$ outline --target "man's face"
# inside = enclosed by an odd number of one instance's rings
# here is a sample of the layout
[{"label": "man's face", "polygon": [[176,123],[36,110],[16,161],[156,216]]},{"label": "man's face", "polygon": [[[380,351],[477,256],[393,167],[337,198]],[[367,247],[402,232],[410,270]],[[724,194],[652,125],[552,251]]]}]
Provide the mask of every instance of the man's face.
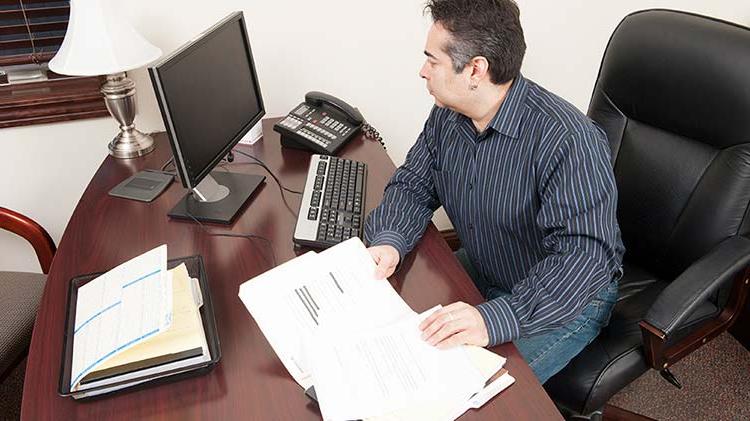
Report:
[{"label": "man's face", "polygon": [[419,74],[426,82],[429,93],[434,97],[436,105],[456,111],[461,112],[462,105],[468,99],[468,91],[470,72],[468,65],[459,75],[455,73],[451,59],[444,50],[451,39],[450,34],[441,24],[437,23],[432,25],[428,33],[425,50],[426,59]]}]

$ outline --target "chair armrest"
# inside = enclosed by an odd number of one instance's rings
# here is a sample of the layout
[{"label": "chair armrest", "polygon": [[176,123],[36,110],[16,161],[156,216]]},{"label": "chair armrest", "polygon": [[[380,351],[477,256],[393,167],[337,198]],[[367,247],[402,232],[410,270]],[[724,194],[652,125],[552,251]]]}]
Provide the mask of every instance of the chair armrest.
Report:
[{"label": "chair armrest", "polygon": [[43,273],[47,274],[56,250],[56,246],[47,231],[30,218],[8,209],[0,207],[0,228],[10,231],[22,237],[30,243],[34,249],[42,269]]},{"label": "chair armrest", "polygon": [[690,315],[699,305],[721,286],[729,282],[742,270],[750,264],[750,239],[740,236],[735,236],[725,240],[719,244],[706,255],[691,265],[662,291],[645,316],[644,321],[658,329],[668,338]]}]

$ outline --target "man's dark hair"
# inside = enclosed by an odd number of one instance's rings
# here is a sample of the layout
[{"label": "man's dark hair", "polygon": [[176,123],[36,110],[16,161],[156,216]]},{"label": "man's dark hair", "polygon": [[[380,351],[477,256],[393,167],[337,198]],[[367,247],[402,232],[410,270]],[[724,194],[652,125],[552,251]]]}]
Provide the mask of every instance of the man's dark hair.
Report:
[{"label": "man's dark hair", "polygon": [[451,33],[453,39],[445,48],[445,52],[450,56],[455,72],[460,73],[473,57],[482,56],[488,60],[491,81],[495,84],[501,84],[516,78],[519,74],[526,47],[522,28],[520,22],[520,11],[514,0],[429,0],[425,7],[425,11],[430,13],[434,22],[440,24]]}]

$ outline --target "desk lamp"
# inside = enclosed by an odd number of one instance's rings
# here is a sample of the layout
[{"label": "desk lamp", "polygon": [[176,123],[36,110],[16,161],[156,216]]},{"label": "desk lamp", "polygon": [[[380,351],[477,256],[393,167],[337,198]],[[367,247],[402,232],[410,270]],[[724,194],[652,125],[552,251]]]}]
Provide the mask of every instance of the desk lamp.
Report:
[{"label": "desk lamp", "polygon": [[141,67],[160,57],[162,51],[150,43],[124,20],[118,10],[116,0],[72,0],[69,23],[65,37],[59,50],[49,63],[49,68],[59,74],[75,76],[89,76],[106,75],[106,81],[101,88],[108,111],[120,123],[120,132],[109,144],[110,155],[117,158],[131,158],[145,155],[154,149],[153,138],[136,130],[133,122],[136,114],[135,91],[135,83],[126,75],[126,71]]}]

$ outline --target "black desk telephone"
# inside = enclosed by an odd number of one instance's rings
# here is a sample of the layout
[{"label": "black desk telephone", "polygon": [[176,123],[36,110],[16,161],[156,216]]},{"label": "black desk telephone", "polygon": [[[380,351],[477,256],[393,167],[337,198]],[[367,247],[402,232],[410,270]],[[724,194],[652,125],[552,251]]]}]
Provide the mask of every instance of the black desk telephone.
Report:
[{"label": "black desk telephone", "polygon": [[341,100],[325,93],[312,91],[305,95],[305,102],[300,104],[282,120],[276,123],[272,129],[281,134],[281,142],[283,146],[292,148],[312,150],[320,154],[333,155],[364,128],[368,137],[375,137],[382,142],[377,132],[366,123],[358,110]]}]

